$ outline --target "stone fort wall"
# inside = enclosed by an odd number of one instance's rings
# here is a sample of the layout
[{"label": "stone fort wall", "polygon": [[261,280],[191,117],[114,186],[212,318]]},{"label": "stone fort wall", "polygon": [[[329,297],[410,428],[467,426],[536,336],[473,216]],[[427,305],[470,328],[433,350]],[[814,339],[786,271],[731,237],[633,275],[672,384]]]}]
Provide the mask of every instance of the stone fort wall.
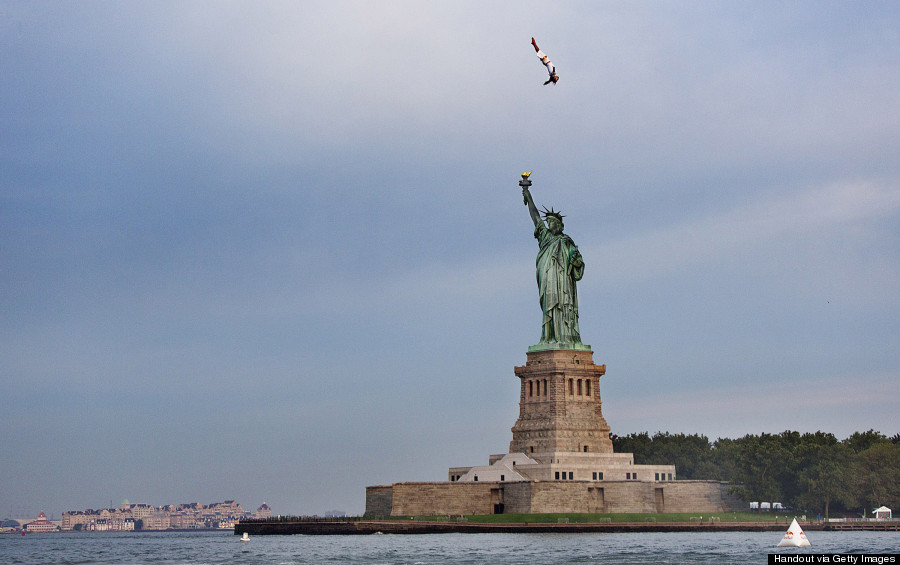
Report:
[{"label": "stone fort wall", "polygon": [[491,514],[503,503],[503,513],[715,513],[746,510],[746,504],[727,492],[729,484],[716,481],[683,481],[661,482],[639,481],[528,481],[524,482],[419,482],[367,487],[366,498],[366,517]]},{"label": "stone fort wall", "polygon": [[[390,486],[367,487],[366,516],[445,515],[457,515],[490,514],[494,513],[494,505],[501,501],[501,482],[469,482],[465,483],[437,482],[411,482],[409,483],[396,483]],[[386,514],[375,513],[385,510],[386,490],[391,492],[390,503],[390,512]],[[370,512],[370,500],[373,504]]]},{"label": "stone fort wall", "polygon": [[392,516],[392,502],[393,486],[370,486],[366,488],[366,515],[377,516]]}]

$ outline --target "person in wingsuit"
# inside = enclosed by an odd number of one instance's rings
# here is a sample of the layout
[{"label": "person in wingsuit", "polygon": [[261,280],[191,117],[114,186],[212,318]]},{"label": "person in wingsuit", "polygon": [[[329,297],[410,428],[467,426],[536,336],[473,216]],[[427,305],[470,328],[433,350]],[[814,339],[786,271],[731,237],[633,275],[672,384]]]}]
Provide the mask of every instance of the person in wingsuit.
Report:
[{"label": "person in wingsuit", "polygon": [[531,42],[536,52],[538,57],[548,70],[550,76],[548,80],[542,84],[546,85],[552,82],[552,83],[556,84],[559,79],[554,64],[550,61],[548,56],[540,50],[534,38],[532,36]]}]

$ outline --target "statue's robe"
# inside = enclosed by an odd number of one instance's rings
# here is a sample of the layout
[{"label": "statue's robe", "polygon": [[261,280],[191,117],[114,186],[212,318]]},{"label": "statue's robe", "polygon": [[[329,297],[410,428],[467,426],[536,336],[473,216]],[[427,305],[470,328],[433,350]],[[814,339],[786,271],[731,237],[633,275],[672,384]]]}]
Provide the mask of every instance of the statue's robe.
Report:
[{"label": "statue's robe", "polygon": [[543,314],[541,344],[581,344],[578,322],[578,312],[576,284],[583,276],[584,266],[580,253],[571,238],[564,234],[553,235],[542,222],[536,226],[534,234],[539,243],[539,250],[536,261],[536,273],[540,302]]}]

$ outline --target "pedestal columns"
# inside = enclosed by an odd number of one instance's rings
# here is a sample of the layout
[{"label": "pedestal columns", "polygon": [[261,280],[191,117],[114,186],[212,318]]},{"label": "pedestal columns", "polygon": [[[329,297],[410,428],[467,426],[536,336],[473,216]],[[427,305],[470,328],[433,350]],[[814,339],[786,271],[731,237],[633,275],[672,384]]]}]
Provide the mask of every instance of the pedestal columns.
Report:
[{"label": "pedestal columns", "polygon": [[594,365],[591,350],[546,350],[528,352],[526,366],[515,366],[515,373],[521,380],[519,417],[512,429],[513,439],[510,444],[510,453],[523,452],[540,460],[542,456],[561,452],[574,453],[613,453],[613,447],[609,435],[610,429],[602,414],[599,380],[605,373],[605,365]]}]

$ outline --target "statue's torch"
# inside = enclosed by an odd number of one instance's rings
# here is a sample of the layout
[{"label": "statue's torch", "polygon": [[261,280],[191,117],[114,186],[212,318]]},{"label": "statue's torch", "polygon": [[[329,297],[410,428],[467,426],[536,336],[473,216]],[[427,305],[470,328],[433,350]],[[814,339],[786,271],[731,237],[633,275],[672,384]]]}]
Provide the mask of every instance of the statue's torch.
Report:
[{"label": "statue's torch", "polygon": [[[521,174],[522,180],[519,182],[519,186],[522,187],[523,191],[527,190],[532,184],[529,178],[532,172],[533,171],[528,171]],[[528,204],[527,198],[526,199],[523,194],[524,205]]]}]

